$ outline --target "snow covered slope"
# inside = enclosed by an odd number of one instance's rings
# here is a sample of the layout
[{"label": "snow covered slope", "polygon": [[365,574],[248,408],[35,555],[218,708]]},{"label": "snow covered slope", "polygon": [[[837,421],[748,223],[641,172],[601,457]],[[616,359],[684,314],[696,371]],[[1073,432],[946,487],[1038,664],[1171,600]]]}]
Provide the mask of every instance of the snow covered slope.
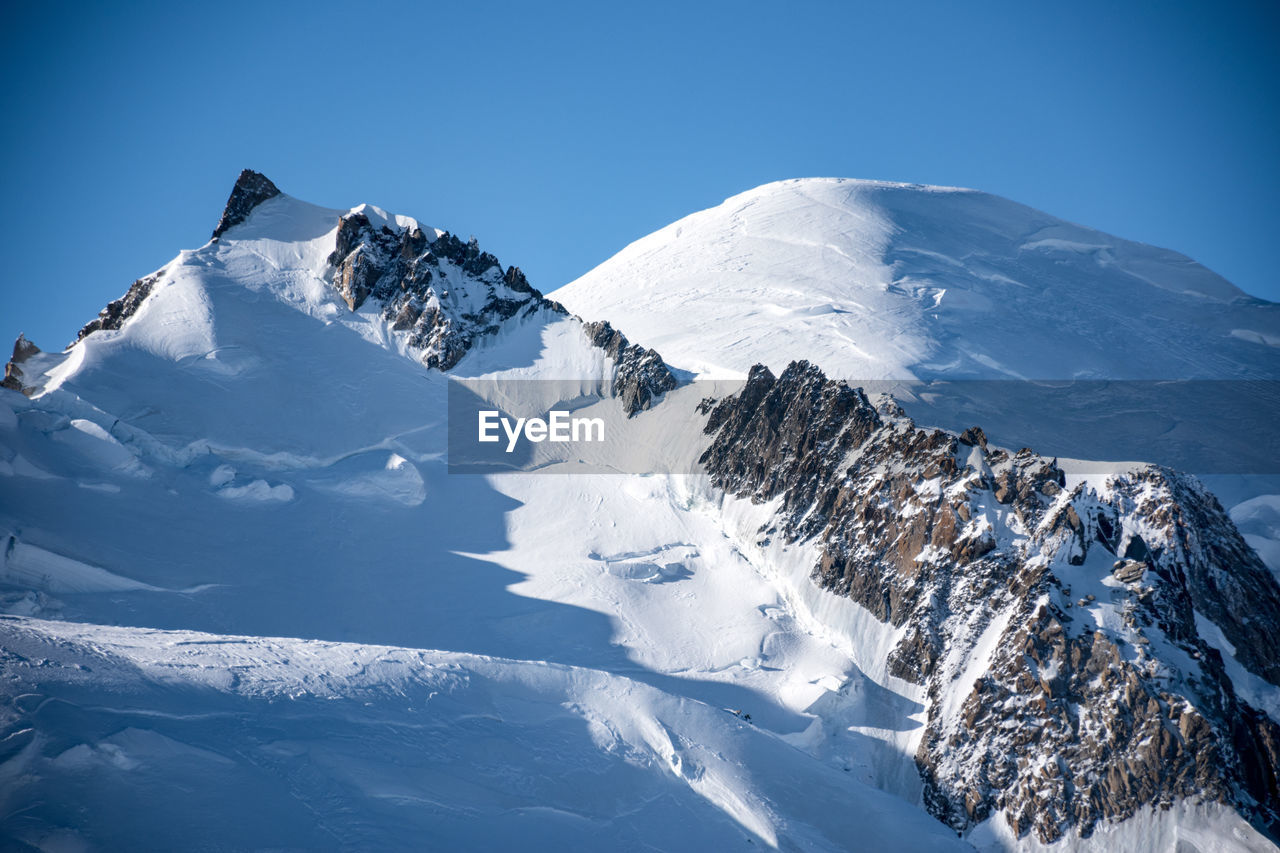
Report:
[{"label": "snow covered slope", "polygon": [[[4,822],[19,838],[45,850],[87,839],[106,849],[191,849],[191,845],[219,849],[613,849],[656,850],[838,849],[854,838],[881,849],[961,850],[956,837],[909,805],[832,767],[824,767],[775,736],[721,710],[620,676],[562,665],[389,647],[90,626],[5,618],[0,659],[15,699],[0,715],[8,731],[2,778],[7,809],[24,804]],[[78,839],[70,830],[36,832],[41,825],[93,827]]]},{"label": "snow covered slope", "polygon": [[1105,235],[989,194],[961,189],[842,179],[803,179],[767,184],[677,221],[631,244],[608,261],[550,295],[586,319],[605,318],[662,352],[670,363],[703,373],[744,373],[757,362],[779,371],[792,359],[806,358],[831,375],[852,380],[956,378],[1115,378],[1132,379],[1280,377],[1280,306],[1249,297],[1225,280],[1180,254]]}]

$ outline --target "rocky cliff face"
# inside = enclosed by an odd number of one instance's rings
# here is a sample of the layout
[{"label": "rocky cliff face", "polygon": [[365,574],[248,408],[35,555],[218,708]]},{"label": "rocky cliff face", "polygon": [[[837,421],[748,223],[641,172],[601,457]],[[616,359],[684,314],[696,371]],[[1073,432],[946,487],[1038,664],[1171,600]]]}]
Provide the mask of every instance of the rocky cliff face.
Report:
[{"label": "rocky cliff face", "polygon": [[37,346],[20,334],[15,343],[10,361],[6,364],[3,378],[0,382],[0,387],[24,393],[27,387],[23,382],[24,373],[20,365],[41,352]]},{"label": "rocky cliff face", "polygon": [[280,190],[265,175],[245,168],[241,173],[236,182],[220,219],[212,234],[212,239],[216,240],[228,229],[243,222],[256,206],[267,200],[280,195]]},{"label": "rocky cliff face", "polygon": [[[992,816],[1044,841],[1091,833],[1100,821],[1125,819],[1144,806],[1167,807],[1183,799],[1228,803],[1275,837],[1280,806],[1280,731],[1252,684],[1280,685],[1280,588],[1210,494],[1192,478],[1153,466],[1108,477],[1073,482],[1055,462],[1026,449],[1014,453],[990,447],[980,428],[954,433],[919,428],[890,400],[826,378],[815,366],[798,361],[779,376],[757,365],[739,394],[704,406],[711,443],[701,460],[719,488],[758,501],[779,501],[780,512],[762,535],[818,545],[813,582],[854,601],[902,631],[887,663],[892,674],[922,686],[930,702],[916,758],[930,811],[960,832]],[[325,272],[350,311],[374,311],[428,367],[449,371],[473,348],[527,318],[562,319],[565,311],[475,242],[356,210],[340,217]],[[678,383],[657,352],[632,343],[607,322],[582,323],[583,334],[614,361],[613,390],[629,416],[651,408]],[[214,235],[218,240],[280,191],[264,176],[247,170],[239,177]],[[140,279],[81,330],[78,339],[123,326],[164,281],[158,273]],[[20,336],[5,372],[3,387],[30,394],[44,354]]]},{"label": "rocky cliff face", "polygon": [[776,376],[757,366],[740,393],[709,408],[706,431],[714,437],[703,459],[716,482],[729,493],[762,501],[782,498],[776,527],[761,533],[818,542],[821,556],[812,573],[816,584],[854,600],[905,632],[889,661],[893,674],[924,686],[931,702],[917,757],[929,810],[960,831],[999,813],[1019,835],[1030,832],[1048,843],[1071,831],[1087,837],[1100,820],[1128,818],[1144,805],[1166,807],[1181,799],[1227,802],[1274,835],[1280,810],[1280,726],[1236,691],[1223,649],[1251,676],[1280,684],[1280,589],[1212,496],[1190,477],[1152,466],[1071,487],[1053,459],[990,448],[978,428],[960,435],[918,428],[888,399],[874,405],[860,390],[832,380],[804,361]]},{"label": "rocky cliff face", "polygon": [[101,330],[117,330],[139,309],[160,277],[160,273],[153,273],[134,282],[122,297],[111,302],[100,312],[98,317],[86,324],[77,335],[76,341],[82,340],[88,335]]},{"label": "rocky cliff face", "polygon": [[422,351],[422,363],[445,371],[456,365],[478,339],[496,334],[504,322],[519,316],[527,317],[541,311],[564,315],[564,309],[544,297],[530,285],[518,267],[503,268],[496,257],[481,250],[475,240],[465,243],[447,232],[426,233],[419,227],[374,226],[366,214],[354,211],[340,218],[335,250],[330,257],[334,286],[353,312],[372,299],[380,303],[380,313],[394,330],[408,332],[410,345]]},{"label": "rocky cliff face", "polygon": [[[400,224],[397,220],[375,222],[360,208],[339,217],[334,248],[328,259],[332,285],[353,312],[375,301],[379,313],[393,331],[407,333],[407,342],[426,366],[449,371],[481,340],[497,335],[507,321],[543,314],[550,319],[567,315],[565,309],[536,290],[517,266],[504,268],[495,256],[482,250],[474,238],[466,242],[447,232]],[[666,391],[676,386],[676,380],[656,352],[631,344],[607,323],[584,323],[584,332],[594,346],[602,348],[615,362],[614,390],[630,416],[649,407]],[[258,205],[281,194],[273,182],[260,173],[244,169],[235,184],[212,238],[216,241],[247,218]],[[99,330],[119,330],[140,308],[164,275],[161,271],[135,281],[124,296],[110,303],[77,334],[76,342]],[[6,368],[5,387],[22,391],[21,346],[34,346],[21,337]]]},{"label": "rocky cliff face", "polygon": [[630,343],[624,335],[616,330],[606,321],[584,323],[584,330],[593,345],[604,350],[615,363],[613,392],[621,401],[628,417],[652,407],[666,392],[677,387],[677,381],[661,357],[655,350]]},{"label": "rocky cliff face", "polygon": [[[451,370],[478,341],[498,334],[506,321],[543,312],[553,316],[566,315],[565,310],[532,287],[517,266],[504,269],[496,257],[480,249],[475,239],[465,243],[448,232],[427,233],[415,226],[375,225],[365,213],[354,212],[341,217],[334,251],[330,257],[334,287],[354,312],[371,300],[378,302],[380,314],[394,330],[408,332],[410,345],[421,351],[423,364],[443,370]],[[667,391],[676,387],[676,379],[656,351],[633,344],[606,322],[583,323],[583,331],[593,345],[605,351],[615,363],[613,390],[629,416],[649,408]]]}]

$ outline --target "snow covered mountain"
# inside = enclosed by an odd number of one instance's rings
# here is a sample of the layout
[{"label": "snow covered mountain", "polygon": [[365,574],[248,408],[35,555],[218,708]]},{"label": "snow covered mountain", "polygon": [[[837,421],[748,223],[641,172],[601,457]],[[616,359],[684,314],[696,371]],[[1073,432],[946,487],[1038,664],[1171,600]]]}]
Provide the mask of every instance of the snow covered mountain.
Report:
[{"label": "snow covered mountain", "polygon": [[[578,319],[476,244],[366,205],[344,211],[306,205],[249,171],[238,181],[211,242],[137,282],[59,354],[19,339],[0,394],[0,679],[0,833],[17,849],[258,849],[551,848],[602,849],[1152,849],[1272,849],[1275,814],[1279,589],[1217,503],[1190,478],[1143,465],[1084,471],[986,444],[985,436],[918,429],[887,397],[870,398],[790,359],[811,358],[836,377],[966,376],[1022,361],[1018,333],[994,341],[984,320],[1014,321],[977,303],[984,287],[1041,286],[1016,309],[1035,335],[1061,302],[1043,292],[1092,293],[1096,327],[1115,332],[1133,298],[1108,275],[1151,289],[1161,317],[1197,332],[1180,345],[1207,375],[1274,376],[1274,313],[1187,261],[1049,222],[1024,233],[1009,203],[979,195],[822,181],[761,188],[722,225],[672,226],[651,257],[632,248],[562,292]],[[448,379],[573,381],[618,409],[634,437],[698,458],[702,475],[448,474]],[[971,283],[968,303],[897,276],[859,291],[887,268],[919,280],[923,263]],[[1095,335],[1080,338],[1079,375],[1105,375],[1114,363]],[[1027,270],[1019,279],[990,257],[1016,233]],[[751,375],[708,395],[683,372]],[[878,192],[898,200],[899,221],[867,205]],[[1135,374],[1165,365],[1132,342]],[[799,186],[808,202],[787,214],[776,198]],[[947,224],[951,245],[916,240]],[[997,212],[945,207],[972,196]]]},{"label": "snow covered mountain", "polygon": [[757,362],[779,371],[793,358],[806,358],[831,376],[855,381],[906,379],[1163,379],[1280,377],[1280,306],[1248,296],[1225,280],[1182,255],[1083,228],[999,197],[971,190],[843,179],[804,179],[768,184],[732,197],[717,207],[692,214],[633,243],[607,261],[551,296],[584,317],[603,317],[657,349],[671,363],[707,374],[744,374]]}]

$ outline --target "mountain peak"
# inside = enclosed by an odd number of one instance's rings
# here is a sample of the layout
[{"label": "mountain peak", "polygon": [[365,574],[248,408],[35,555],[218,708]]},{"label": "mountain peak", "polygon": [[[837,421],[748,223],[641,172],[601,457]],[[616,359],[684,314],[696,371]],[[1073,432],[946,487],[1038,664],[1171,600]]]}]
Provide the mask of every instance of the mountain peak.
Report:
[{"label": "mountain peak", "polygon": [[[762,185],[688,216],[635,241],[599,266],[549,295],[582,317],[604,317],[661,352],[669,361],[705,375],[743,374],[758,362],[777,369],[802,354],[833,375],[859,380],[918,378],[1201,378],[1276,374],[1280,352],[1264,343],[1276,323],[1231,283],[1183,255],[1077,225],[993,194],[960,188],[835,178],[804,178]],[[1019,317],[1019,332],[1003,333],[1008,317]],[[1124,334],[1093,334],[1105,325]]]},{"label": "mountain peak", "polygon": [[244,221],[252,210],[263,202],[282,193],[264,174],[245,168],[240,174],[233,188],[218,224],[212,235],[212,239],[217,239],[227,230]]}]

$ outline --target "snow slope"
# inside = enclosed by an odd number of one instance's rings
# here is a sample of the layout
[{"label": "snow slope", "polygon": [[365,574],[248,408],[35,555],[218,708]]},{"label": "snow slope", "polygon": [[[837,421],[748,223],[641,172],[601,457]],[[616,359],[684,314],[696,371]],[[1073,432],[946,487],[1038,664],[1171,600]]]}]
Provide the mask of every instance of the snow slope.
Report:
[{"label": "snow slope", "polygon": [[1184,256],[1077,226],[1002,198],[971,190],[843,179],[805,179],[766,184],[686,217],[639,240],[550,296],[590,320],[601,316],[662,352],[670,363],[705,374],[743,373],[758,361],[779,372],[791,358],[808,358],[830,375],[848,379],[1107,378],[1115,379],[1276,378],[1280,375],[1280,307],[1253,298]]},{"label": "snow slope", "polygon": [[602,671],[545,663],[379,646],[90,626],[5,618],[3,665],[16,700],[4,711],[6,762],[0,770],[8,804],[31,803],[5,822],[17,838],[37,846],[70,841],[70,833],[44,829],[69,823],[93,826],[83,839],[107,849],[180,849],[197,839],[223,850],[277,846],[293,849],[713,849],[838,849],[854,838],[878,848],[961,849],[960,841],[916,809],[833,768],[822,766],[771,734],[716,708]]}]

